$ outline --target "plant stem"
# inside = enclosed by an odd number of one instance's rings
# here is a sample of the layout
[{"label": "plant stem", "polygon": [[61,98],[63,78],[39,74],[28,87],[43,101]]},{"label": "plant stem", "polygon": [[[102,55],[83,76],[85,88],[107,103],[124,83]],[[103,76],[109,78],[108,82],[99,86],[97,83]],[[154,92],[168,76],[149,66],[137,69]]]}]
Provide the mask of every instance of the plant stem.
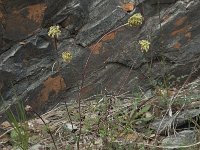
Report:
[{"label": "plant stem", "polygon": [[[87,67],[92,54],[92,51],[90,51],[90,53],[88,57],[84,66],[82,77],[81,83],[81,87],[80,87],[77,100],[78,104],[79,118],[80,119],[79,122],[79,133],[77,143],[77,149],[79,150],[80,148],[80,144],[81,130],[82,126],[81,128],[81,92],[83,88],[84,83],[86,76]],[[129,24],[127,23],[125,24],[124,24],[110,31],[105,34],[97,41],[95,47],[93,48],[96,48],[97,44],[107,35],[119,29],[120,28],[125,26]]]},{"label": "plant stem", "polygon": [[57,38],[55,37],[53,38],[54,42],[54,48],[55,46],[54,52],[54,56],[57,61],[56,61],[58,64],[58,71],[60,71],[60,66],[59,59],[58,50],[57,46],[58,48],[57,43]]},{"label": "plant stem", "polygon": [[47,128],[48,129],[48,133],[49,133],[53,142],[55,149],[58,150],[56,145],[55,142],[55,141],[51,132],[49,128],[48,127],[48,126],[43,119],[38,113],[33,110],[32,109],[33,113],[34,113],[39,117]]}]

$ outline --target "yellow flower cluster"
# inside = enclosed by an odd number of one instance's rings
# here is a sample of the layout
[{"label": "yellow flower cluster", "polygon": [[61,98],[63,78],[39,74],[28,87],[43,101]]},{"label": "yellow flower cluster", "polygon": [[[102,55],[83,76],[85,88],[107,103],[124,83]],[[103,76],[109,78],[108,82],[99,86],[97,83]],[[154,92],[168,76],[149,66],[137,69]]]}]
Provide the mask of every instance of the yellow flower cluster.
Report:
[{"label": "yellow flower cluster", "polygon": [[139,42],[141,51],[144,52],[144,51],[147,52],[148,52],[148,51],[150,47],[150,42],[147,40],[140,40]]},{"label": "yellow flower cluster", "polygon": [[157,87],[155,91],[158,96],[162,96],[163,97],[168,95],[168,93],[167,89],[162,89],[164,88]]},{"label": "yellow flower cluster", "polygon": [[61,33],[60,27],[58,26],[51,26],[48,32],[48,36],[53,37],[51,38],[56,38],[54,37],[58,38],[58,37]]},{"label": "yellow flower cluster", "polygon": [[69,63],[72,59],[72,54],[69,52],[63,52],[62,54],[62,58],[65,62]]},{"label": "yellow flower cluster", "polygon": [[127,24],[132,27],[135,26],[137,26],[142,25],[142,24],[144,20],[144,17],[140,14],[142,13],[137,13],[135,14],[128,19],[128,23]]}]

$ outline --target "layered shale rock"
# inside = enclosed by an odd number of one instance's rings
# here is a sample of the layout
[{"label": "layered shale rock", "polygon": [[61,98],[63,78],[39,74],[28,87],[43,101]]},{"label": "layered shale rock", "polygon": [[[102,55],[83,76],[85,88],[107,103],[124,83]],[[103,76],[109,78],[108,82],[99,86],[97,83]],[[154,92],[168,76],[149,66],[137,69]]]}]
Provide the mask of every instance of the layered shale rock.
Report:
[{"label": "layered shale rock", "polygon": [[[4,102],[1,101],[0,109],[3,113],[7,105],[12,104],[16,99],[20,99],[33,106],[33,108],[41,112],[46,111],[59,102],[64,101],[75,100],[80,87],[84,65],[90,53],[91,55],[86,73],[86,78],[84,86],[82,90],[82,98],[86,98],[92,95],[100,93],[105,91],[115,93],[128,91],[132,93],[139,91],[140,89],[147,90],[153,87],[151,83],[160,82],[165,77],[174,75],[176,77],[189,75],[193,68],[194,72],[192,78],[196,78],[199,74],[200,40],[200,16],[200,2],[197,0],[186,1],[182,0],[176,1],[166,1],[162,0],[159,5],[154,1],[144,0],[140,2],[132,0],[129,2],[133,7],[124,9],[126,5],[122,0],[109,1],[109,0],[47,0],[46,2],[38,0],[33,2],[24,0],[16,1],[2,0],[0,8],[0,18],[1,22],[0,29],[0,91]],[[48,28],[55,24],[61,25],[62,34],[58,40],[58,53],[60,57],[63,51],[68,51],[72,53],[73,59],[69,64],[65,63],[59,57],[60,67],[60,72],[56,69],[52,69],[56,60],[54,53],[55,48],[51,39],[47,35]],[[126,26],[107,34],[106,33],[127,22],[128,18],[136,12],[141,12],[144,16],[145,20],[142,26],[136,27],[130,27]],[[151,42],[150,50],[146,53],[141,52],[138,45],[138,40],[147,39]],[[104,35],[105,35],[97,45],[96,42]],[[148,71],[150,65],[152,71]]]}]

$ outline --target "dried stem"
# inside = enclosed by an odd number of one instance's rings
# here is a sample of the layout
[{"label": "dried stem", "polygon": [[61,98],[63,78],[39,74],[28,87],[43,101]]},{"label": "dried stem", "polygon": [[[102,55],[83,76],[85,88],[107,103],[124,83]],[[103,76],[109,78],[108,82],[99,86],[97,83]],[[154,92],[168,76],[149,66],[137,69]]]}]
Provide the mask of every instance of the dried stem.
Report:
[{"label": "dried stem", "polygon": [[48,126],[41,116],[36,112],[33,110],[31,111],[38,116],[42,121],[47,128],[48,132],[50,135],[56,150],[58,150],[56,145],[55,142],[55,141],[51,132],[49,128],[48,127]]},{"label": "dried stem", "polygon": [[[82,77],[81,83],[81,87],[80,87],[77,100],[78,104],[79,118],[80,119],[79,124],[79,133],[77,143],[77,149],[79,150],[80,148],[80,144],[81,130],[82,126],[81,125],[81,91],[82,91],[86,76],[86,73],[90,58],[91,58],[92,52],[93,51],[91,51],[88,57],[84,66]],[[95,46],[94,49],[100,41],[107,35],[119,29],[120,28],[124,27],[125,26],[129,24],[126,24],[128,23],[124,24],[110,31],[105,34],[97,41]]]},{"label": "dried stem", "polygon": [[[56,37],[53,38],[54,44],[54,48],[55,46],[54,52],[54,56],[58,65],[58,71],[60,71],[60,66],[59,59],[58,50],[58,46],[57,45],[58,41]],[[55,63],[54,63],[52,68],[54,68]],[[53,69],[52,70],[53,72]]]}]

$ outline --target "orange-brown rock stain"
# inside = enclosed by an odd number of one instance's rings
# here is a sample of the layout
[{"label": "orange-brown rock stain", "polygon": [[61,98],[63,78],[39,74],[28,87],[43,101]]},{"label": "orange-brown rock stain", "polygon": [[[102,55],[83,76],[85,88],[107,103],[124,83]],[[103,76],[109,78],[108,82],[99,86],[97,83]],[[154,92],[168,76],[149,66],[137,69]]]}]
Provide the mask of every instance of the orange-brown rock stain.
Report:
[{"label": "orange-brown rock stain", "polygon": [[[174,37],[177,36],[181,35],[185,37],[188,41],[190,40],[192,35],[191,36],[191,32],[188,31],[192,28],[192,25],[188,24],[183,27],[180,28],[179,26],[184,25],[182,24],[187,24],[185,23],[187,20],[187,16],[182,16],[184,17],[178,18],[175,22],[175,29],[169,34]],[[181,43],[180,43],[177,41],[173,46],[173,48],[178,49],[182,48],[181,47]],[[178,30],[177,28],[178,27]]]},{"label": "orange-brown rock stain", "polygon": [[187,32],[185,35],[185,37],[188,39],[186,40],[191,40],[192,35],[191,32]]},{"label": "orange-brown rock stain", "polygon": [[43,18],[44,12],[47,6],[44,4],[34,4],[36,5],[31,5],[27,7],[28,11],[28,16],[27,17],[31,20],[32,20],[37,23],[41,23],[41,22]]},{"label": "orange-brown rock stain", "polygon": [[50,94],[54,94],[52,95],[55,96],[59,94],[59,92],[60,92],[66,88],[66,84],[65,84],[64,80],[61,75],[59,75],[55,77],[49,77],[45,82],[44,80],[43,86],[39,94],[35,96],[37,97],[36,98],[30,101],[29,104],[35,111],[40,111],[41,108],[44,107],[45,103],[49,101]]},{"label": "orange-brown rock stain", "polygon": [[122,5],[122,8],[124,12],[129,12],[134,10],[135,6],[135,4],[131,2],[127,3],[126,3]]},{"label": "orange-brown rock stain", "polygon": [[102,48],[102,42],[97,42],[99,43],[96,43],[90,46],[89,49],[90,49],[92,53],[96,55],[100,53],[100,49]]},{"label": "orange-brown rock stain", "polygon": [[182,48],[181,47],[181,44],[178,42],[176,42],[173,46],[173,48],[178,49]]},{"label": "orange-brown rock stain", "polygon": [[184,24],[187,19],[187,16],[183,16],[185,17],[182,17],[176,20],[175,24],[176,26],[180,26],[180,25]]},{"label": "orange-brown rock stain", "polygon": [[66,88],[66,86],[63,78],[59,75],[55,77],[49,77],[43,84],[44,86],[40,93],[38,97],[39,100],[40,98],[40,101],[45,102],[46,102],[50,99],[49,98],[50,93],[54,92],[56,95],[60,92]]},{"label": "orange-brown rock stain", "polygon": [[114,40],[116,36],[116,32],[112,32],[108,34],[103,37],[102,40],[104,42]]},{"label": "orange-brown rock stain", "polygon": [[[10,13],[8,17],[4,18],[6,19],[6,23],[5,27],[10,36],[18,34],[21,35],[30,35],[34,33],[32,32],[36,32],[41,24],[43,18],[44,12],[46,8],[46,4],[43,3],[41,4],[30,5],[21,9],[13,8],[12,12]],[[29,13],[24,13],[27,12]],[[30,25],[31,23],[31,27]]]},{"label": "orange-brown rock stain", "polygon": [[99,42],[94,44],[89,47],[89,49],[93,52],[91,53],[98,55],[96,54],[100,54],[100,50],[102,47],[103,42],[111,41],[115,39],[117,33],[116,32],[115,30],[114,32],[112,32],[103,36],[103,37]]},{"label": "orange-brown rock stain", "polygon": [[171,32],[171,36],[177,36],[179,34],[186,34],[189,30],[189,28],[190,30],[192,26],[190,25],[188,25],[180,29],[174,30],[176,31]]}]

